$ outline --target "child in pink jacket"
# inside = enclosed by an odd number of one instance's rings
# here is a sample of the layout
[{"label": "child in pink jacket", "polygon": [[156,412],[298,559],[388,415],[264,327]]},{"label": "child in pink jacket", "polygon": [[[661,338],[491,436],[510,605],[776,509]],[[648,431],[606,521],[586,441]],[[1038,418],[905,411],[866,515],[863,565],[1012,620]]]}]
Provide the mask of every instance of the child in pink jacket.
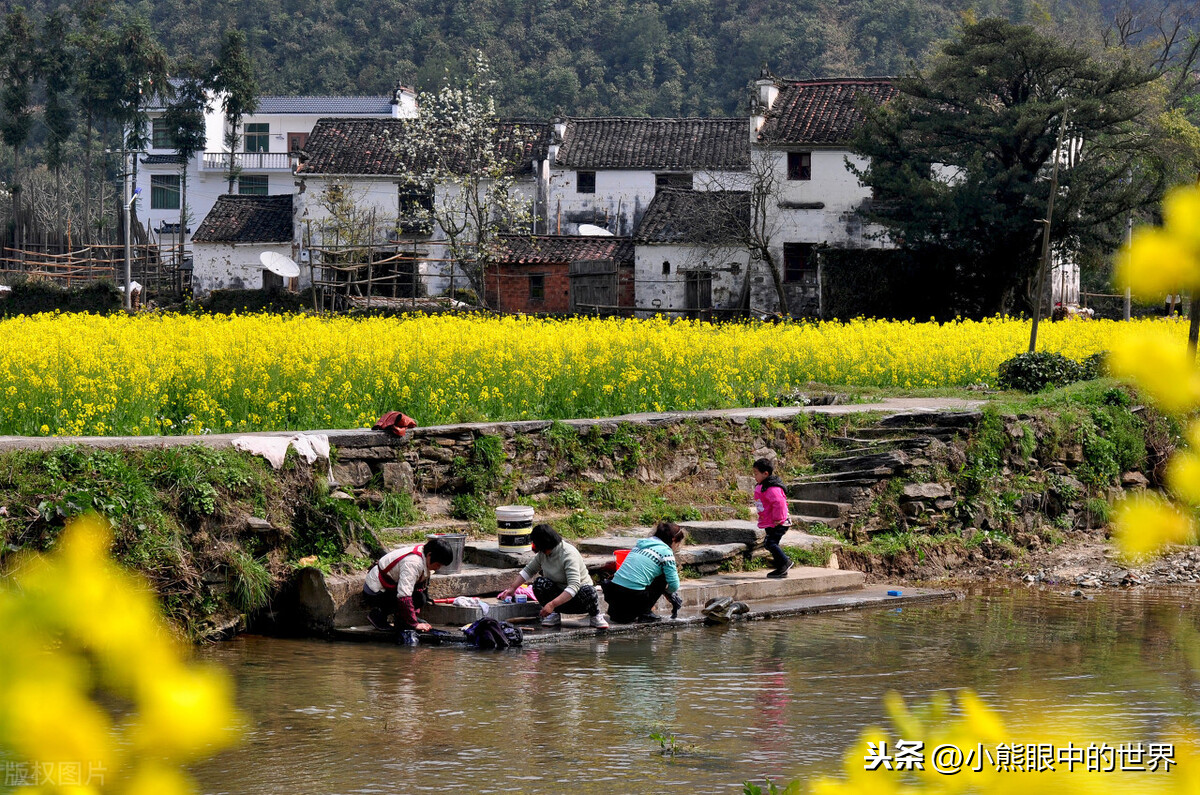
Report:
[{"label": "child in pink jacket", "polygon": [[754,498],[758,516],[758,527],[766,531],[765,547],[772,556],[776,568],[767,574],[768,578],[786,578],[793,563],[783,551],[779,543],[791,524],[783,481],[773,474],[773,464],[768,458],[760,458],[753,463],[753,474],[757,484],[754,490]]}]

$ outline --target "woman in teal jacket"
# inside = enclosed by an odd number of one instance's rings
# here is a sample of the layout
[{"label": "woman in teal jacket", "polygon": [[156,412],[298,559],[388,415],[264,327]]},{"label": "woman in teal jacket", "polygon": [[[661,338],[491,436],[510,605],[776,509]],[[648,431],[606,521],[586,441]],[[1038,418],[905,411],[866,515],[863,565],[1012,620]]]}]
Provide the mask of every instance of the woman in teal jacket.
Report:
[{"label": "woman in teal jacket", "polygon": [[685,535],[682,529],[674,523],[661,522],[652,537],[640,540],[626,557],[613,579],[602,583],[610,619],[618,623],[647,622],[657,621],[662,618],[652,610],[660,597],[666,596],[673,606],[672,617],[675,617],[682,602],[678,596],[679,578],[674,554],[682,545]]}]

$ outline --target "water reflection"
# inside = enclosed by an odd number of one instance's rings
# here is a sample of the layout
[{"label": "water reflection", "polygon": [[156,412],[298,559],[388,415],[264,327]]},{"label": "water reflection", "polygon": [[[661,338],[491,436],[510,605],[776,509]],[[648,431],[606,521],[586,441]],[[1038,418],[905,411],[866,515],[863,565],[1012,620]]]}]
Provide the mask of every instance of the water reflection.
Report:
[{"label": "water reflection", "polygon": [[[737,793],[742,780],[767,775],[786,778],[836,770],[842,753],[864,725],[883,721],[881,698],[890,689],[922,702],[934,691],[973,687],[1016,723],[1023,714],[1075,719],[1098,707],[1125,723],[1130,736],[1104,738],[1114,743],[1150,739],[1174,720],[1197,718],[1197,624],[1192,590],[1107,593],[1084,603],[1050,592],[989,591],[949,604],[820,616],[481,655],[452,649],[369,646],[248,638],[204,651],[236,672],[243,706],[255,722],[245,744],[196,770],[206,793],[380,792],[593,793],[682,790],[698,793]],[[687,753],[665,758],[650,733],[674,734]]]}]

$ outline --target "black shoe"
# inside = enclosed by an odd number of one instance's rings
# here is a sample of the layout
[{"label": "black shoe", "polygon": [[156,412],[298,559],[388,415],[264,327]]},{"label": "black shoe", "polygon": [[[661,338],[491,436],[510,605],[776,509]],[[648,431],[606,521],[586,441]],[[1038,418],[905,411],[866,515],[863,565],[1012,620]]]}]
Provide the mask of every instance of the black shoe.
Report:
[{"label": "black shoe", "polygon": [[770,578],[786,578],[790,569],[795,564],[789,559],[784,565],[770,572],[768,572],[766,576]]},{"label": "black shoe", "polygon": [[635,623],[645,624],[660,622],[663,618],[653,611],[649,611],[638,616]]},{"label": "black shoe", "polygon": [[368,620],[372,626],[378,630],[385,631],[389,631],[394,628],[387,620],[386,614],[379,608],[372,608],[368,614]]}]

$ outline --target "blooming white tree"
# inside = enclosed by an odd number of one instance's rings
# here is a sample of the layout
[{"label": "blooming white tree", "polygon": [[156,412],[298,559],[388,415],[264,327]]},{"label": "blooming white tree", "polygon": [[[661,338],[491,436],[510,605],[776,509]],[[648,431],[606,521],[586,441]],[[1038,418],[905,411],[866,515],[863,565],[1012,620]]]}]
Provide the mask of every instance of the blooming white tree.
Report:
[{"label": "blooming white tree", "polygon": [[423,228],[443,240],[451,268],[462,272],[478,297],[484,296],[484,275],[495,254],[498,234],[527,227],[533,212],[530,198],[518,190],[518,175],[545,134],[543,125],[501,121],[497,115],[489,67],[482,53],[477,53],[466,81],[458,85],[448,84],[436,92],[420,94],[418,117],[404,126],[404,135],[393,142],[406,168],[409,187],[402,191],[401,233]]}]

